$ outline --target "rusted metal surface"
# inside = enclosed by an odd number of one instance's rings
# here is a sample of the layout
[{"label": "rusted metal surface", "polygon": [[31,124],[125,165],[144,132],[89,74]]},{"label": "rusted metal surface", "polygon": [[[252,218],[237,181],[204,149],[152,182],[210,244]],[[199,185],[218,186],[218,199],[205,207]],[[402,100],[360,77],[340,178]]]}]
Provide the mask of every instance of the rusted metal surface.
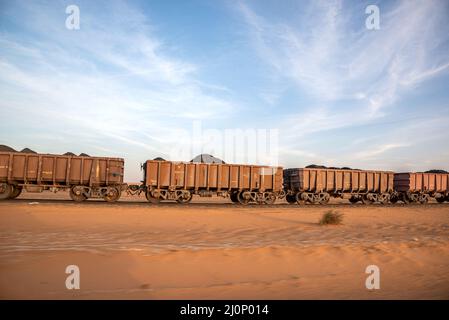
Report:
[{"label": "rusted metal surface", "polygon": [[[149,160],[145,163],[144,170],[144,185],[150,194],[147,198],[154,201],[165,199],[177,200],[182,203],[182,192],[184,192],[184,198],[187,202],[191,200],[191,195],[196,194],[202,196],[210,196],[214,194],[225,196],[230,196],[233,200],[233,194],[241,193],[241,195],[247,197],[248,202],[252,200],[261,203],[267,201],[264,197],[273,195],[278,196],[282,189],[282,168],[265,166],[224,164],[191,163],[164,161]],[[245,202],[238,199],[236,202]]]},{"label": "rusted metal surface", "polygon": [[449,201],[449,174],[445,173],[396,173],[394,179],[394,187],[398,194],[398,199],[407,203],[410,202],[415,202],[426,203],[430,198],[434,198],[439,202]]},{"label": "rusted metal surface", "polygon": [[92,157],[45,154],[37,154],[13,152],[0,152],[0,182],[14,187],[18,189],[24,188],[30,192],[51,189],[55,191],[76,186],[85,187],[81,190],[87,197],[92,196],[97,192],[102,193],[107,191],[104,187],[113,186],[117,186],[120,192],[123,188],[124,160],[120,158]]},{"label": "rusted metal surface", "polygon": [[394,182],[395,190],[402,192],[406,191],[415,192],[426,192],[430,193],[439,192],[449,192],[449,174],[431,173],[396,173],[394,178]]},{"label": "rusted metal surface", "polygon": [[330,197],[350,198],[351,202],[363,201],[368,203],[377,202],[388,203],[390,195],[393,191],[394,187],[394,173],[389,171],[352,170],[332,169],[310,168],[295,168],[284,170],[284,188],[288,193],[287,200],[292,203],[297,202],[301,204],[303,202],[322,203],[327,203]]},{"label": "rusted metal surface", "polygon": [[394,172],[380,171],[346,170],[330,169],[318,169],[300,168],[298,169],[288,169],[284,170],[284,183],[288,188],[296,191],[327,192],[347,192],[351,193],[356,192],[387,192],[392,191],[394,186],[393,182]]},{"label": "rusted metal surface", "polygon": [[124,160],[117,158],[87,157],[40,154],[8,153],[0,152],[0,181],[7,182],[12,182],[24,184],[40,184],[56,186],[63,185],[72,185],[77,184],[98,186],[112,184],[118,184],[123,183],[123,176]]}]

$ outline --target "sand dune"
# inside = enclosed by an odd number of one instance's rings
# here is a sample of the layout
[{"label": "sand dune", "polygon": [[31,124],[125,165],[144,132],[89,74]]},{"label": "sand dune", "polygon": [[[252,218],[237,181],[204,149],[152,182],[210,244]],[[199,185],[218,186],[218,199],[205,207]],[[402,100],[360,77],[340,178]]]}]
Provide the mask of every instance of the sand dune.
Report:
[{"label": "sand dune", "polygon": [[[180,298],[211,299],[216,298],[259,299],[327,299],[332,298],[367,299],[388,298],[449,299],[449,206],[405,207],[346,207],[337,209],[345,215],[343,226],[321,226],[316,223],[326,209],[321,207],[303,209],[290,206],[264,208],[228,206],[208,208],[140,205],[134,206],[109,205],[104,203],[77,204],[70,202],[40,202],[34,205],[27,201],[0,202],[0,298],[37,298],[41,299],[80,298],[94,299],[111,298],[148,298],[153,299]],[[81,272],[81,290],[67,290],[65,286],[65,267],[71,264],[79,265]],[[381,271],[381,289],[372,291],[365,288],[365,267],[372,264],[378,265]]]}]

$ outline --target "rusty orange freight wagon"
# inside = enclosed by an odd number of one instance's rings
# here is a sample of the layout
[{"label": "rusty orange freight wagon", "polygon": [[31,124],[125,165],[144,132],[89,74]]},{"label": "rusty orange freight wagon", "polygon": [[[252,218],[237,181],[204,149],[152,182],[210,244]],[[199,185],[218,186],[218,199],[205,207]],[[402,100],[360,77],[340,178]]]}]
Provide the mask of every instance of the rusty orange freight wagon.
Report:
[{"label": "rusty orange freight wagon", "polygon": [[204,197],[209,197],[213,195],[228,197],[234,202],[245,204],[252,202],[260,204],[272,204],[282,193],[282,167],[275,167],[252,165],[248,165],[197,163],[191,163],[152,160],[148,160],[144,165],[144,187],[147,199],[155,204],[161,200],[175,200],[181,203],[188,203],[194,194]]},{"label": "rusty orange freight wagon", "polygon": [[63,189],[69,189],[70,196],[75,201],[83,201],[90,197],[100,197],[108,201],[115,201],[119,199],[122,191],[127,187],[123,184],[124,160],[120,158],[93,157],[27,153],[15,152],[0,152],[0,199],[10,199],[18,197],[24,188],[28,192],[41,192],[45,190],[57,191]]},{"label": "rusty orange freight wagon", "polygon": [[419,203],[427,203],[430,198],[434,198],[439,202],[449,201],[449,173],[396,173],[394,177],[394,184],[397,195],[393,200],[393,202],[400,200],[406,203],[412,202]]},{"label": "rusty orange freight wagon", "polygon": [[389,202],[394,186],[393,182],[395,173],[387,171],[351,170],[323,168],[294,168],[284,170],[284,189],[286,193],[286,200],[290,203],[295,203],[302,204],[306,202],[324,204],[328,202],[331,197],[347,198],[353,203],[360,201],[366,204],[377,202],[384,203]]}]

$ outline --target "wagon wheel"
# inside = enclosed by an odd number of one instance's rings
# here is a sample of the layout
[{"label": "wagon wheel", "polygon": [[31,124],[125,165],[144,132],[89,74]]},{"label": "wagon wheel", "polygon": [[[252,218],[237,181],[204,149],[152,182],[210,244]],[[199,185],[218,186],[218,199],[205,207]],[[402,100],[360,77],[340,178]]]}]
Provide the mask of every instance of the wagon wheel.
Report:
[{"label": "wagon wheel", "polygon": [[181,204],[185,204],[190,202],[192,199],[193,195],[189,192],[187,191],[188,192],[183,192],[181,196],[176,199],[177,202]]},{"label": "wagon wheel", "polygon": [[84,187],[80,186],[73,186],[70,190],[69,194],[72,200],[78,202],[86,201],[87,197],[84,193]]},{"label": "wagon wheel", "polygon": [[109,202],[113,202],[117,201],[120,198],[121,194],[121,193],[119,189],[115,187],[110,187],[112,188],[108,188],[106,195],[102,198],[106,201]]},{"label": "wagon wheel", "polygon": [[416,203],[419,202],[419,195],[415,193],[409,193],[411,194],[407,194],[407,198],[408,198],[410,202]]},{"label": "wagon wheel", "polygon": [[307,198],[306,198],[305,202],[308,203],[313,204],[317,204],[319,199],[318,194],[306,193],[308,194],[305,194]]},{"label": "wagon wheel", "polygon": [[315,195],[310,193],[306,193],[302,195],[302,198],[304,198],[303,202],[306,204],[314,204],[316,200],[314,196]]},{"label": "wagon wheel", "polygon": [[390,202],[393,204],[397,203],[399,199],[397,198],[399,197],[394,196],[390,198]]},{"label": "wagon wheel", "polygon": [[296,203],[300,205],[304,205],[305,204],[305,200],[302,197],[302,193],[300,193],[298,192],[295,196]]},{"label": "wagon wheel", "polygon": [[286,201],[290,204],[295,204],[296,202],[296,200],[295,195],[286,195]]},{"label": "wagon wheel", "polygon": [[400,201],[401,199],[405,204],[409,204],[410,203],[410,199],[407,194],[403,193],[402,193],[400,197]]},{"label": "wagon wheel", "polygon": [[265,200],[264,203],[268,205],[271,205],[275,203],[276,199],[276,195],[273,193],[268,193],[266,197],[265,196]]},{"label": "wagon wheel", "polygon": [[440,198],[436,198],[436,201],[439,203],[443,203],[445,200],[445,198],[443,197],[438,197]]},{"label": "wagon wheel", "polygon": [[236,203],[240,202],[238,200],[238,193],[236,192],[231,192],[230,194],[230,198],[232,202]]},{"label": "wagon wheel", "polygon": [[266,199],[265,195],[263,194],[265,193],[256,193],[255,199],[256,197],[256,203],[260,205],[265,203]]},{"label": "wagon wheel", "polygon": [[147,192],[145,194],[148,201],[153,204],[156,204],[160,203],[160,197],[155,197],[151,194],[151,190],[147,190]]},{"label": "wagon wheel", "polygon": [[374,202],[374,200],[368,198],[368,195],[363,195],[361,199],[362,199],[362,203],[366,205],[373,204]]},{"label": "wagon wheel", "polygon": [[380,195],[378,199],[381,204],[387,204],[390,200],[390,195],[386,193],[384,193]]},{"label": "wagon wheel", "polygon": [[246,199],[244,196],[245,191],[242,191],[238,193],[237,197],[239,204],[246,205],[249,203],[250,199]]},{"label": "wagon wheel", "polygon": [[321,204],[326,204],[328,203],[330,199],[330,195],[327,193],[320,193],[318,196],[318,203]]},{"label": "wagon wheel", "polygon": [[0,200],[4,200],[10,198],[11,194],[13,191],[12,186],[6,183],[0,183]]},{"label": "wagon wheel", "polygon": [[352,204],[356,204],[360,199],[358,197],[352,196],[349,198],[349,202]]},{"label": "wagon wheel", "polygon": [[426,204],[428,201],[428,196],[425,194],[423,194],[419,196],[419,200],[418,200],[420,204]]},{"label": "wagon wheel", "polygon": [[320,194],[310,194],[308,198],[308,202],[312,204],[319,204],[320,202]]},{"label": "wagon wheel", "polygon": [[22,191],[22,187],[18,186],[14,186],[12,185],[11,187],[12,191],[9,198],[11,199],[15,199],[16,198],[20,195]]}]

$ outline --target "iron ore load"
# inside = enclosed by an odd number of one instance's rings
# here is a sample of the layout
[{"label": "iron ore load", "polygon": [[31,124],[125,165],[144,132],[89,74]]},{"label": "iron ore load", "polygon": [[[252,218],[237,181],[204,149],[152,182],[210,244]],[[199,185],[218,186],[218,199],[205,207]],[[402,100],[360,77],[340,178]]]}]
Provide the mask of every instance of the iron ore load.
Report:
[{"label": "iron ore load", "polygon": [[162,200],[175,200],[180,203],[187,203],[191,201],[193,195],[198,195],[202,197],[209,197],[216,195],[230,198],[234,203],[247,204],[251,202],[261,204],[272,204],[282,193],[283,184],[282,175],[284,170],[280,167],[275,167],[252,165],[242,165],[218,163],[208,163],[180,162],[149,160],[144,165],[144,175],[143,188],[148,201],[156,203]]},{"label": "iron ore load", "polygon": [[43,154],[17,152],[0,152],[0,200],[17,198],[24,188],[27,192],[41,192],[45,190],[50,190],[55,192],[59,190],[68,189],[71,198],[75,201],[83,201],[89,198],[98,197],[111,202],[119,199],[122,191],[127,187],[123,182],[124,160],[120,158],[113,158],[82,156]]},{"label": "iron ore load", "polygon": [[389,171],[350,170],[325,168],[294,168],[284,170],[284,187],[287,202],[301,204],[307,203],[320,204],[324,204],[328,203],[331,197],[347,199],[352,203],[356,203],[360,201],[365,204],[369,204],[377,202],[383,204],[388,203],[394,191],[394,173]]},{"label": "iron ore load", "polygon": [[441,203],[445,201],[449,201],[449,173],[429,173],[396,173],[394,179],[394,186],[396,193],[391,201],[394,203],[400,200],[406,203],[419,203],[424,204],[428,202],[430,198],[434,198],[437,202]]}]

